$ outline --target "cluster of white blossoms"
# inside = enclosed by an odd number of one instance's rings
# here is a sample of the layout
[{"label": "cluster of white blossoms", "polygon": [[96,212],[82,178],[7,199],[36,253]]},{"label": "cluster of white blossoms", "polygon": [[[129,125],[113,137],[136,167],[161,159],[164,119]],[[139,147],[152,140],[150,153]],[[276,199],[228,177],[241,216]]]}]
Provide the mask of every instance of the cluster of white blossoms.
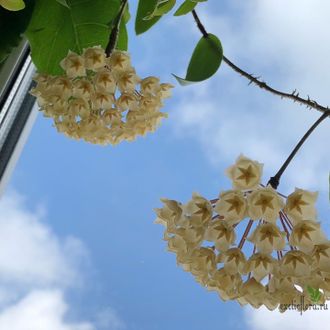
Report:
[{"label": "cluster of white blossoms", "polygon": [[[222,300],[236,300],[242,305],[250,304],[255,308],[265,305],[269,310],[278,309],[283,312],[290,304],[299,304],[303,296],[305,304],[316,303],[309,294],[311,288],[318,291],[318,304],[324,303],[330,296],[330,244],[316,219],[315,203],[317,198],[317,193],[296,188],[287,198],[269,186],[260,185],[263,165],[241,155],[233,166],[226,171],[232,182],[233,189],[221,192],[218,199],[210,201],[195,193],[187,204],[182,204],[174,200],[162,199],[164,207],[156,210],[157,216],[156,222],[165,226],[164,240],[168,242],[168,250],[177,254],[177,262],[183,269],[192,273],[197,281],[209,290],[217,292]],[[245,244],[247,240],[251,244]]]},{"label": "cluster of white blossoms", "polygon": [[172,84],[160,83],[159,78],[151,76],[140,80],[131,64],[129,53],[116,50],[107,58],[104,49],[99,46],[95,46],[84,50],[82,56],[70,51],[60,64],[66,73],[61,76],[53,76],[39,73],[35,78],[37,85],[30,93],[36,97],[41,110],[45,116],[53,118],[57,130],[74,139],[83,139],[91,143],[104,145],[111,144],[115,145],[124,140],[131,141],[135,140],[138,135],[144,135],[148,132],[154,132],[166,114],[160,111],[164,99],[170,97]]}]

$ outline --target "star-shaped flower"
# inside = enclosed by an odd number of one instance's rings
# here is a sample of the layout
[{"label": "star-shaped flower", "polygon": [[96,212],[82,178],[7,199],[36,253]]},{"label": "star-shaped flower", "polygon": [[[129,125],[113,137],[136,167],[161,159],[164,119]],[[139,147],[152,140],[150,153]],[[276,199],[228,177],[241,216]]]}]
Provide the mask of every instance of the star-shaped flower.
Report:
[{"label": "star-shaped flower", "polygon": [[315,204],[317,197],[318,193],[300,189],[296,188],[294,192],[288,196],[286,204],[284,210],[289,217],[295,222],[298,222],[302,220],[316,220],[316,211]]},{"label": "star-shaped flower", "polygon": [[267,254],[272,252],[274,250],[283,250],[285,246],[285,233],[280,231],[280,229],[275,225],[271,223],[265,223],[258,226],[251,235],[248,240],[255,244],[259,252]]},{"label": "star-shaped flower", "polygon": [[280,263],[280,271],[282,275],[287,276],[298,277],[307,276],[310,274],[311,270],[311,259],[308,255],[301,251],[288,251],[281,260]]},{"label": "star-shaped flower", "polygon": [[268,222],[275,223],[277,218],[279,217],[279,211],[283,208],[284,204],[282,197],[278,195],[276,191],[271,187],[266,187],[264,188],[260,188],[252,192],[248,197],[248,212],[251,219],[255,220],[262,219]]},{"label": "star-shaped flower", "polygon": [[243,193],[238,190],[229,190],[221,193],[215,207],[215,211],[224,218],[225,221],[231,224],[239,223],[246,215],[247,203]]},{"label": "star-shaped flower", "polygon": [[227,169],[226,173],[232,181],[234,188],[243,190],[256,188],[259,184],[261,178],[263,165],[244,156],[240,155],[236,161],[236,163]]},{"label": "star-shaped flower", "polygon": [[243,274],[245,266],[246,260],[244,253],[238,248],[232,248],[224,252],[219,255],[219,261],[224,263],[224,267],[225,271],[229,274],[234,274],[238,273]]},{"label": "star-shaped flower", "polygon": [[236,236],[235,232],[233,228],[233,227],[223,220],[216,220],[210,225],[206,231],[205,235],[205,239],[209,241],[215,242],[215,246],[218,251],[224,251],[228,249],[230,245],[234,243]]},{"label": "star-shaped flower", "polygon": [[325,234],[321,231],[319,223],[312,221],[305,220],[300,222],[293,227],[290,237],[289,241],[291,245],[299,247],[302,251],[307,252],[311,251],[314,247],[314,245],[320,244],[326,241]]},{"label": "star-shaped flower", "polygon": [[103,68],[105,66],[105,62],[106,56],[104,49],[100,46],[96,46],[85,49],[84,50],[83,56],[85,61],[85,65],[86,69],[96,71],[99,69]]},{"label": "star-shaped flower", "polygon": [[321,270],[319,271],[330,273],[330,242],[328,241],[323,242],[325,243],[315,245],[315,246],[311,254],[313,260],[313,264],[316,269],[317,270]]}]

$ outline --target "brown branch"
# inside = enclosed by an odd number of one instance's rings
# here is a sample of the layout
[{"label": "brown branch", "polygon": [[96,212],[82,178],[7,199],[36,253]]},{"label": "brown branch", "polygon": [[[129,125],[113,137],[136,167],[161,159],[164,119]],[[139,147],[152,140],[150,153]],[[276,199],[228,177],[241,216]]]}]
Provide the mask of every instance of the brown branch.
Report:
[{"label": "brown branch", "polygon": [[[323,106],[314,100],[310,99],[310,97],[304,98],[300,97],[298,92],[295,90],[291,93],[284,92],[276,89],[270,86],[265,82],[261,80],[253,75],[248,73],[236,65],[225,56],[223,56],[223,61],[232,69],[247,79],[248,79],[250,84],[255,84],[256,86],[282,98],[286,98],[305,106],[308,108],[317,110],[330,116],[330,108],[327,106]],[[196,23],[198,28],[204,37],[206,38],[208,37],[208,33],[203,25],[200,20],[195,10],[192,10],[192,14]]]}]

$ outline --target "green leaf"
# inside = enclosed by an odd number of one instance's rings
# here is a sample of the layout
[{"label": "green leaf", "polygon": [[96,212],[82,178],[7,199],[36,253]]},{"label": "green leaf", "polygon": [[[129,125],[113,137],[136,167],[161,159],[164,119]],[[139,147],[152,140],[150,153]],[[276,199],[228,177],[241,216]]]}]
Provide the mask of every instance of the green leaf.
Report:
[{"label": "green leaf", "polygon": [[69,6],[67,2],[67,0],[56,0],[57,2],[68,8],[69,8]]},{"label": "green leaf", "polygon": [[123,21],[122,21],[119,28],[119,32],[118,39],[117,43],[116,48],[117,49],[125,51],[128,49],[128,35],[125,22]]},{"label": "green leaf", "polygon": [[213,34],[209,34],[207,38],[206,37],[202,37],[195,48],[190,61],[187,71],[186,78],[181,78],[175,75],[174,76],[178,81],[182,85],[187,85],[195,82],[199,82],[207,79],[213,75],[218,69],[221,63],[223,56],[223,51],[221,43],[219,39]]},{"label": "green leaf", "polygon": [[0,2],[0,6],[1,6],[6,9],[10,11],[19,11],[25,8],[25,4],[23,0],[1,0]]},{"label": "green leaf", "polygon": [[176,4],[176,0],[168,0],[168,1],[161,3],[157,6],[154,12],[154,16],[161,16],[168,13],[175,5]]},{"label": "green leaf", "polygon": [[310,296],[310,298],[313,303],[318,303],[321,297],[321,291],[320,293],[319,289],[315,289],[309,286],[307,286],[307,290]]},{"label": "green leaf", "polygon": [[59,65],[60,61],[66,56],[69,50],[82,54],[83,49],[97,45],[101,45],[104,49],[108,42],[110,31],[111,22],[116,16],[118,12],[120,4],[120,0],[66,0],[70,8],[64,6],[55,1],[36,0],[35,10],[27,31],[26,35],[30,43],[33,61],[39,72],[57,75],[63,72]]},{"label": "green leaf", "polygon": [[3,9],[5,8],[0,7],[0,36],[1,34],[0,43],[0,63],[4,61],[10,53],[13,47],[18,46],[21,39],[21,35],[26,29],[28,25],[33,11],[34,1],[30,0],[31,1],[26,1],[26,6],[24,10],[18,11],[10,11]]},{"label": "green leaf", "polygon": [[174,14],[174,16],[180,16],[185,15],[192,11],[195,7],[197,4],[197,2],[190,0],[186,0],[186,1],[182,3],[180,7],[178,8]]},{"label": "green leaf", "polygon": [[156,8],[158,4],[158,0],[139,0],[135,23],[135,31],[137,35],[141,34],[145,32],[151,28],[161,17],[161,16],[154,17],[149,20],[145,18],[149,16],[153,13]]},{"label": "green leaf", "polygon": [[123,19],[126,25],[127,22],[128,24],[128,20],[129,21],[131,17],[129,8],[129,4],[127,2],[124,12]]}]

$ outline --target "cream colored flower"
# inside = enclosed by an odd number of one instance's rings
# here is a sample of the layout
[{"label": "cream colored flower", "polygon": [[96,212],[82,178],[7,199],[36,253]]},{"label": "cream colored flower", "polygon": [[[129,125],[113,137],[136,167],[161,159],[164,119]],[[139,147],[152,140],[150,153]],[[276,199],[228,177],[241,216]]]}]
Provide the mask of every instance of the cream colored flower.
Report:
[{"label": "cream colored flower", "polygon": [[222,220],[219,220],[212,222],[210,226],[208,228],[205,234],[206,239],[215,243],[215,246],[218,251],[224,251],[228,249],[235,241],[236,235],[234,230],[232,226]]},{"label": "cream colored flower", "polygon": [[298,223],[293,228],[290,237],[289,241],[290,245],[297,246],[301,250],[305,252],[309,252],[314,249],[314,245],[325,243],[326,239],[325,235],[320,228],[320,224],[313,221],[306,220]]},{"label": "cream colored flower", "polygon": [[250,304],[255,308],[259,308],[263,303],[264,299],[266,296],[266,291],[264,286],[255,279],[255,278],[252,277],[249,279],[241,286],[240,291],[241,296]]},{"label": "cream colored flower", "polygon": [[62,95],[62,98],[69,98],[72,94],[72,80],[66,77],[60,77],[62,76],[59,77],[54,77],[49,83],[48,89],[47,90],[57,94]]},{"label": "cream colored flower", "polygon": [[184,239],[187,244],[190,244],[195,247],[201,243],[203,241],[204,235],[205,232],[203,228],[197,227],[198,228],[192,227],[180,227],[179,229],[178,227],[175,234],[180,236]]},{"label": "cream colored flower", "polygon": [[248,202],[248,212],[251,219],[256,220],[263,219],[264,221],[271,222],[275,224],[276,220],[279,216],[279,212],[284,206],[284,202],[283,200],[272,187],[267,187],[263,188],[260,188],[254,191],[249,195],[247,200]]},{"label": "cream colored flower", "polygon": [[219,268],[221,269],[216,270],[208,284],[210,290],[221,291],[231,290],[234,289],[238,290],[242,282],[241,276],[237,273],[235,274],[231,274],[227,272],[224,268]]},{"label": "cream colored flower", "polygon": [[205,273],[213,273],[216,269],[216,257],[214,251],[211,249],[203,247],[200,247],[194,251],[193,258],[192,256],[191,272],[193,275],[198,276]]},{"label": "cream colored flower", "polygon": [[178,235],[174,235],[168,239],[168,251],[173,252],[177,254],[185,254],[188,252],[188,248],[186,243],[182,237]]},{"label": "cream colored flower", "polygon": [[273,275],[269,281],[268,285],[268,289],[270,293],[274,293],[280,291],[288,291],[295,288],[294,287],[295,282],[293,277],[286,276],[282,276],[280,273],[279,276],[275,276]]},{"label": "cream colored flower", "polygon": [[234,274],[239,273],[243,275],[246,262],[246,259],[244,253],[238,248],[232,248],[222,253],[221,253],[218,258],[219,261],[224,263],[224,267],[225,271],[229,274]]},{"label": "cream colored flower", "polygon": [[68,109],[70,114],[74,115],[78,115],[83,118],[89,117],[91,109],[87,101],[81,98],[77,98],[70,101]]},{"label": "cream colored flower", "polygon": [[102,117],[104,121],[105,125],[115,125],[116,123],[120,123],[122,118],[121,112],[117,109],[116,108],[112,108],[103,112]]},{"label": "cream colored flower", "polygon": [[240,274],[227,274],[225,270],[222,268],[214,272],[212,277],[206,284],[208,290],[217,292],[220,298],[224,301],[231,300],[239,298],[239,289],[242,284],[242,280]]},{"label": "cream colored flower", "polygon": [[287,215],[295,222],[303,220],[316,220],[316,213],[315,203],[317,199],[318,193],[296,188],[294,192],[288,196],[286,204],[284,210]]},{"label": "cream colored flower", "polygon": [[86,72],[85,65],[83,57],[71,51],[69,51],[67,56],[60,62],[60,66],[66,71],[66,75],[70,78],[75,78],[81,76],[85,76]]},{"label": "cream colored flower", "polygon": [[182,218],[183,211],[182,208],[182,204],[174,200],[171,200],[164,198],[161,199],[164,205],[163,208],[159,208],[155,209],[157,216],[157,220],[156,218],[155,223],[158,223],[164,225],[166,229],[170,232],[175,232],[176,230],[176,226],[179,225]]},{"label": "cream colored flower", "polygon": [[130,61],[130,57],[128,53],[123,51],[122,51],[117,50],[113,51],[111,55],[107,60],[108,60],[108,64],[112,70],[117,71],[125,71],[131,67]]},{"label": "cream colored flower", "polygon": [[138,101],[136,95],[132,93],[122,93],[120,97],[117,99],[116,104],[119,110],[123,111],[130,109],[128,110],[137,110],[138,105]]},{"label": "cream colored flower", "polygon": [[140,79],[136,74],[134,69],[130,70],[124,71],[118,75],[117,82],[118,88],[122,93],[125,92],[134,92],[135,90],[136,84],[139,83]]},{"label": "cream colored flower", "polygon": [[89,70],[97,71],[99,69],[103,68],[105,65],[106,53],[105,55],[104,49],[100,46],[96,46],[85,49],[84,50],[83,55],[85,62],[85,68]]},{"label": "cream colored flower", "polygon": [[215,207],[215,211],[225,219],[223,220],[231,224],[234,224],[239,222],[246,217],[247,209],[247,203],[243,193],[239,190],[228,190],[230,191],[225,191],[221,193]]},{"label": "cream colored flower", "polygon": [[116,81],[113,75],[109,69],[103,68],[105,69],[98,70],[93,79],[95,86],[96,89],[102,92],[110,93],[114,94],[116,90]]},{"label": "cream colored flower", "polygon": [[[158,78],[150,77],[143,80],[142,84],[134,69],[130,64],[130,58],[127,52],[114,51],[109,58],[105,58],[105,51],[99,46],[84,49],[83,57],[70,51],[60,64],[67,73],[59,77],[55,77],[48,75],[39,74],[34,79],[37,83],[36,87],[31,90],[31,94],[37,97],[37,101],[44,115],[53,119],[59,132],[75,139],[81,138],[88,142],[103,145],[111,144],[115,145],[124,140],[133,141],[140,135],[144,136],[149,132],[154,132],[160,124],[162,118],[167,118],[166,114],[159,112],[163,106],[162,99],[162,90],[165,94],[170,88],[169,84],[159,84]],[[63,121],[59,116],[65,114],[68,106],[67,101],[70,101],[72,114],[77,112],[78,105],[81,109],[80,115],[74,115]],[[86,107],[82,106],[84,102],[80,100],[72,103],[73,99],[83,99],[92,107],[92,111],[87,111]],[[62,100],[54,101],[58,95],[62,96]]]},{"label": "cream colored flower", "polygon": [[95,92],[92,97],[91,100],[93,108],[94,109],[96,110],[101,109],[111,109],[114,102],[114,95],[112,94],[100,92]]},{"label": "cream colored flower", "polygon": [[240,155],[236,161],[236,163],[228,168],[226,171],[227,176],[232,180],[233,187],[236,189],[244,190],[257,188],[259,184],[262,176],[263,165],[244,156]]},{"label": "cream colored flower", "polygon": [[151,76],[149,77],[147,77],[141,80],[140,84],[141,86],[141,92],[145,95],[152,94],[156,94],[160,91],[161,87],[160,86],[160,82],[159,78]]},{"label": "cream colored flower", "polygon": [[295,250],[297,251],[291,251],[287,252],[281,260],[280,263],[280,271],[283,276],[299,277],[308,276],[311,272],[311,259],[308,255],[301,251]]},{"label": "cream colored flower", "polygon": [[165,99],[171,97],[172,93],[172,91],[171,91],[174,87],[174,85],[167,83],[162,83],[161,82],[160,87],[159,95],[161,99]]},{"label": "cream colored flower", "polygon": [[283,250],[285,246],[285,232],[280,231],[280,229],[275,225],[271,223],[265,223],[258,226],[251,235],[248,240],[255,244],[259,252],[267,254],[270,253],[274,250]]},{"label": "cream colored flower", "polygon": [[272,273],[275,266],[276,268],[277,264],[277,261],[268,254],[258,253],[251,255],[246,264],[245,270],[246,274],[251,272],[253,277],[258,281],[262,280],[265,276]]},{"label": "cream colored flower", "polygon": [[202,226],[208,224],[212,217],[213,212],[212,207],[209,201],[197,193],[193,193],[192,198],[184,207],[184,211],[186,215],[190,218],[190,221],[191,225],[196,226]]},{"label": "cream colored flower", "polygon": [[279,304],[279,299],[275,296],[266,292],[262,301],[262,302],[266,307],[268,310],[273,311],[278,308]]},{"label": "cream colored flower", "polygon": [[86,100],[86,101],[90,101],[92,96],[94,92],[94,90],[93,86],[90,81],[86,78],[82,78],[74,81],[73,84],[72,96],[78,98],[82,98]]},{"label": "cream colored flower", "polygon": [[330,241],[323,242],[325,243],[315,245],[311,255],[313,260],[313,266],[319,270],[323,272],[325,272],[330,273]]}]

